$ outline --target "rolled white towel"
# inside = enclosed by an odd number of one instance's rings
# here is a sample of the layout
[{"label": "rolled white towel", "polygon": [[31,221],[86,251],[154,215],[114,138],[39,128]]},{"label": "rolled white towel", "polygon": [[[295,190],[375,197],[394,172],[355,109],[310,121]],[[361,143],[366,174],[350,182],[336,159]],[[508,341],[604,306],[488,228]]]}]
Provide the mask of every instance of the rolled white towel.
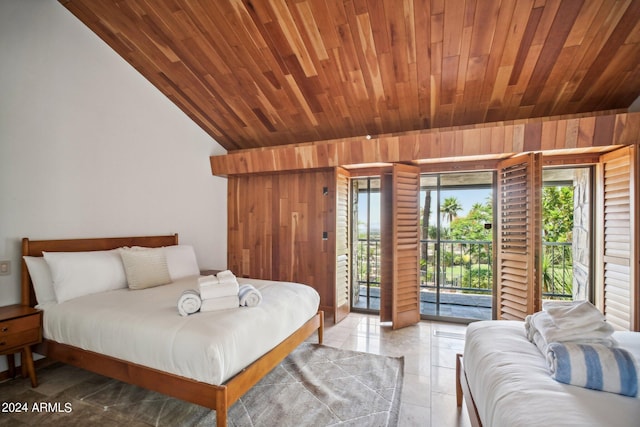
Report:
[{"label": "rolled white towel", "polygon": [[202,300],[206,300],[216,298],[231,296],[237,296],[239,291],[239,285],[236,281],[232,282],[219,283],[211,285],[200,285],[199,288],[200,292],[200,296]]},{"label": "rolled white towel", "polygon": [[239,287],[239,306],[254,307],[259,305],[262,300],[262,294],[253,285],[245,284]]},{"label": "rolled white towel", "polygon": [[232,295],[234,296],[229,296],[202,300],[202,304],[200,310],[201,312],[221,310],[235,308],[239,308],[239,299],[238,295]]},{"label": "rolled white towel", "polygon": [[184,317],[194,313],[200,310],[202,302],[199,293],[195,290],[190,289],[183,292],[179,298],[177,305],[178,310],[180,315]]},{"label": "rolled white towel", "polygon": [[221,271],[216,274],[216,277],[220,283],[230,283],[237,282],[236,276],[229,270],[223,270],[225,271]]}]

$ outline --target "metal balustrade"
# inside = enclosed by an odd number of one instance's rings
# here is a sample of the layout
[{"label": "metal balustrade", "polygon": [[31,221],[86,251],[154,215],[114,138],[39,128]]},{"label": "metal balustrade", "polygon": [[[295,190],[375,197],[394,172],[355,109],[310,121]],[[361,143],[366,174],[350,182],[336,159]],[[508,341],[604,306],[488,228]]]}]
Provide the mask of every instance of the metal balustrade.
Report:
[{"label": "metal balustrade", "polygon": [[[493,284],[493,254],[491,241],[459,240],[441,240],[438,247],[438,241],[427,239],[421,241],[421,301],[425,303],[433,303],[435,294],[439,291],[441,296],[447,296],[439,299],[441,304],[478,305],[478,299],[453,297],[454,295],[467,296],[485,296],[489,308]],[[543,267],[542,271],[543,299],[572,299],[573,277],[571,243],[543,242]],[[359,239],[355,258],[358,292],[354,294],[354,307],[378,310],[380,278],[380,239]]]}]

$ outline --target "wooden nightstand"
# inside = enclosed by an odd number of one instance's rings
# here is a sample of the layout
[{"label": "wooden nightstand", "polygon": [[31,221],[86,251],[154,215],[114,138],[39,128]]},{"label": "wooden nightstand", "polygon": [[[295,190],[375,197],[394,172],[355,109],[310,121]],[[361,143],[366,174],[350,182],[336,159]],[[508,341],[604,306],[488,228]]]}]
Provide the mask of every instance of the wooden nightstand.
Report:
[{"label": "wooden nightstand", "polygon": [[25,368],[31,380],[32,387],[37,387],[37,379],[32,357],[31,345],[42,342],[42,311],[25,305],[16,304],[2,307],[0,307],[0,355],[7,355],[7,357],[10,377],[15,377],[15,368],[14,353],[20,351],[22,355],[22,372],[25,373]]}]

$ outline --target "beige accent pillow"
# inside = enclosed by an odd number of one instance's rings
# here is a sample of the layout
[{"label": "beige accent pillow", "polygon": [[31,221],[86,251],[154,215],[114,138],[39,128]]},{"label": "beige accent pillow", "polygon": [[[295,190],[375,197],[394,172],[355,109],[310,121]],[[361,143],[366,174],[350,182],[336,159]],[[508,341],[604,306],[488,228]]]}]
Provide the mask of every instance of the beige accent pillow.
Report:
[{"label": "beige accent pillow", "polygon": [[124,247],[120,248],[120,252],[129,288],[135,290],[148,288],[171,283],[171,279],[168,268],[166,256],[163,248]]}]

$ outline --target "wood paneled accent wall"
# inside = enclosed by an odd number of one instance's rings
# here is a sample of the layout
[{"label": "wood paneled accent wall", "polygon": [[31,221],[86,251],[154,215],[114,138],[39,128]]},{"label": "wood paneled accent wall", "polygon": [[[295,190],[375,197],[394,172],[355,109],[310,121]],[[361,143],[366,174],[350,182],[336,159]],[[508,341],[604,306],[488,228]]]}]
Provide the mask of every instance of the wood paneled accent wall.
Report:
[{"label": "wood paneled accent wall", "polygon": [[246,175],[228,178],[228,268],[239,276],[275,280],[300,282],[312,286],[320,293],[321,309],[332,313],[335,305],[336,255],[336,175],[334,169],[327,170],[263,175]]},{"label": "wood paneled accent wall", "polygon": [[559,150],[586,150],[601,146],[638,144],[640,140],[640,113],[622,113],[563,118],[532,119],[519,121],[494,123],[379,136],[370,138],[350,138],[269,148],[235,151],[226,155],[209,157],[213,175],[228,175],[309,169],[371,163],[418,162],[424,159],[431,159],[490,155],[499,156],[524,152]]}]

